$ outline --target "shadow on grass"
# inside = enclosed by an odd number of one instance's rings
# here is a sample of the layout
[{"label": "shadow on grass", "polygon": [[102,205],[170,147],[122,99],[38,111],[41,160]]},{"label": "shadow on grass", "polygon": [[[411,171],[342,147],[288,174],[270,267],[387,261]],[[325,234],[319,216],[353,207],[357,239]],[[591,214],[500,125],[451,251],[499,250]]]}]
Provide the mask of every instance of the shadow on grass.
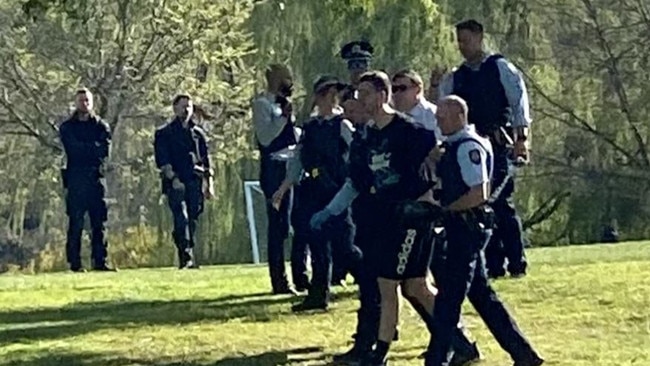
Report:
[{"label": "shadow on grass", "polygon": [[225,358],[217,361],[197,361],[185,360],[181,361],[169,360],[147,360],[134,358],[118,357],[107,354],[84,353],[72,354],[47,353],[34,357],[17,359],[1,363],[5,366],[85,366],[93,365],[112,366],[134,365],[149,366],[271,366],[291,364],[294,360],[298,362],[322,360],[322,356],[314,354],[323,350],[317,347],[309,347],[284,350],[272,351],[254,355],[245,355]]},{"label": "shadow on grass", "polygon": [[[235,320],[246,322],[267,322],[291,313],[290,303],[298,301],[298,298],[283,296],[273,296],[263,293],[261,294],[231,295],[210,300],[140,301],[121,301],[80,303],[59,308],[53,308],[0,312],[0,345],[72,337],[104,329],[124,329],[144,326],[161,325],[189,324],[203,321],[224,322]],[[337,295],[337,301],[356,296],[352,291]]]}]

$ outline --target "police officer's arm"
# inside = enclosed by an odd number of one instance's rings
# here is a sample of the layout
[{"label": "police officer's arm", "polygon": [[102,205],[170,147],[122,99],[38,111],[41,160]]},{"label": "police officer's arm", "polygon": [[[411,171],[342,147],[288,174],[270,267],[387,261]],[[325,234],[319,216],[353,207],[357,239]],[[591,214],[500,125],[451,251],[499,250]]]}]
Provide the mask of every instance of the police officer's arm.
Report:
[{"label": "police officer's arm", "polygon": [[301,146],[300,142],[296,147],[293,154],[287,159],[286,166],[286,173],[285,178],[277,190],[273,195],[272,200],[274,206],[279,207],[284,196],[289,189],[300,180],[301,175],[304,168],[303,167],[300,155],[301,153]]},{"label": "police officer's arm", "polygon": [[353,139],[354,127],[350,121],[346,119],[344,119],[341,123],[341,128],[340,135],[342,139],[348,147],[349,148]]},{"label": "police officer's arm", "polygon": [[205,178],[211,178],[213,174],[212,166],[208,146],[208,137],[202,129],[199,129],[199,136],[200,136],[198,145],[201,162],[205,170]]},{"label": "police officer's arm", "polygon": [[451,95],[453,92],[454,85],[453,82],[453,70],[452,72],[445,74],[441,79],[438,86],[438,93],[439,98],[442,98]]},{"label": "police officer's arm", "polygon": [[158,167],[167,179],[171,179],[175,177],[171,162],[170,149],[168,143],[167,137],[164,132],[164,129],[160,129],[155,132],[154,139],[154,150],[156,166]]},{"label": "police officer's arm", "polygon": [[257,139],[261,145],[268,146],[282,131],[287,122],[287,118],[283,116],[281,108],[264,97],[258,97],[253,102],[253,119],[254,129]]},{"label": "police officer's arm", "polygon": [[97,158],[103,161],[109,157],[110,153],[112,136],[111,135],[110,127],[107,123],[100,119],[98,121],[100,132],[98,140],[95,142],[95,146],[93,150]]},{"label": "police officer's arm", "polygon": [[470,187],[469,191],[447,207],[448,211],[463,211],[480,206],[488,200],[490,187],[489,188],[490,179],[488,169],[488,155],[483,147],[475,141],[467,141],[460,145],[457,152],[457,157],[461,170],[462,178],[466,185]]},{"label": "police officer's arm", "polygon": [[507,99],[513,115],[512,123],[516,136],[516,140],[526,138],[528,133],[527,129],[532,121],[530,114],[529,99],[526,86],[522,76],[518,69],[510,62],[502,58],[497,60],[497,64],[500,75],[500,80],[504,88]]},{"label": "police officer's arm", "polygon": [[297,183],[300,179],[303,168],[301,157],[301,149],[302,145],[298,144],[294,150],[294,154],[289,157],[287,161],[287,168],[285,180],[282,185],[287,185],[287,188]]},{"label": "police officer's arm", "polygon": [[349,207],[359,194],[359,192],[355,189],[353,184],[351,180],[347,179],[345,183],[326,207],[325,209],[332,215],[335,216],[340,214]]}]

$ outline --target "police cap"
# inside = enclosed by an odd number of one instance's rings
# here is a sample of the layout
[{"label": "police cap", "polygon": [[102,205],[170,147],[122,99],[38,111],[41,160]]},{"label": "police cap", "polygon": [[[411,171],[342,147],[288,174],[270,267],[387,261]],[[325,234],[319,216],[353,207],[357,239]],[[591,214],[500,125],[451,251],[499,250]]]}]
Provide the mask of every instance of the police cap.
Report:
[{"label": "police cap", "polygon": [[318,77],[314,83],[313,88],[313,93],[318,94],[332,87],[337,87],[335,88],[339,91],[346,89],[346,84],[340,81],[337,77],[330,75],[323,75]]},{"label": "police cap", "polygon": [[362,40],[360,41],[355,41],[345,44],[341,49],[340,53],[342,58],[347,61],[349,70],[367,70],[373,55],[374,48],[368,41]]}]

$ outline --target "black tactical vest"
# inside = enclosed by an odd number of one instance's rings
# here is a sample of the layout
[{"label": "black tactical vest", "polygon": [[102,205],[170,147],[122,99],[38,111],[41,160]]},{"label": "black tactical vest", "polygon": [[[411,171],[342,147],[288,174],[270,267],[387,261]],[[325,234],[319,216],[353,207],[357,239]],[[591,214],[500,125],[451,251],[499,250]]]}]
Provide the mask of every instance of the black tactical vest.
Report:
[{"label": "black tactical vest", "polygon": [[457,95],[464,99],[468,104],[469,110],[468,118],[470,123],[476,125],[476,131],[482,135],[491,135],[500,127],[505,127],[510,120],[511,116],[511,109],[508,102],[504,88],[501,82],[499,69],[496,61],[504,57],[500,55],[491,55],[480,66],[479,70],[473,70],[468,66],[464,64],[455,71],[453,75],[453,94]]},{"label": "black tactical vest", "polygon": [[301,141],[301,147],[300,158],[305,174],[301,184],[314,189],[324,196],[332,198],[344,184],[347,176],[346,156],[349,152],[348,146],[341,136],[343,116],[336,116],[329,119],[318,117],[311,118],[303,127],[304,132]]}]

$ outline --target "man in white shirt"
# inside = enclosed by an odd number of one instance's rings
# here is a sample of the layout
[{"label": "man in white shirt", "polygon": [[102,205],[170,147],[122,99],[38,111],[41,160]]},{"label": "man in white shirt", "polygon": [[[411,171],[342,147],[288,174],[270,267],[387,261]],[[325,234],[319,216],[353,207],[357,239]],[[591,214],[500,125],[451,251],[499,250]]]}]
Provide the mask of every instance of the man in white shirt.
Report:
[{"label": "man in white shirt", "polygon": [[427,129],[435,132],[437,141],[441,141],[442,136],[439,129],[435,115],[436,111],[436,105],[425,99],[424,92],[424,84],[420,75],[416,72],[410,69],[399,70],[393,77],[392,82],[393,102],[396,109],[411,116],[417,122],[422,125]]}]

